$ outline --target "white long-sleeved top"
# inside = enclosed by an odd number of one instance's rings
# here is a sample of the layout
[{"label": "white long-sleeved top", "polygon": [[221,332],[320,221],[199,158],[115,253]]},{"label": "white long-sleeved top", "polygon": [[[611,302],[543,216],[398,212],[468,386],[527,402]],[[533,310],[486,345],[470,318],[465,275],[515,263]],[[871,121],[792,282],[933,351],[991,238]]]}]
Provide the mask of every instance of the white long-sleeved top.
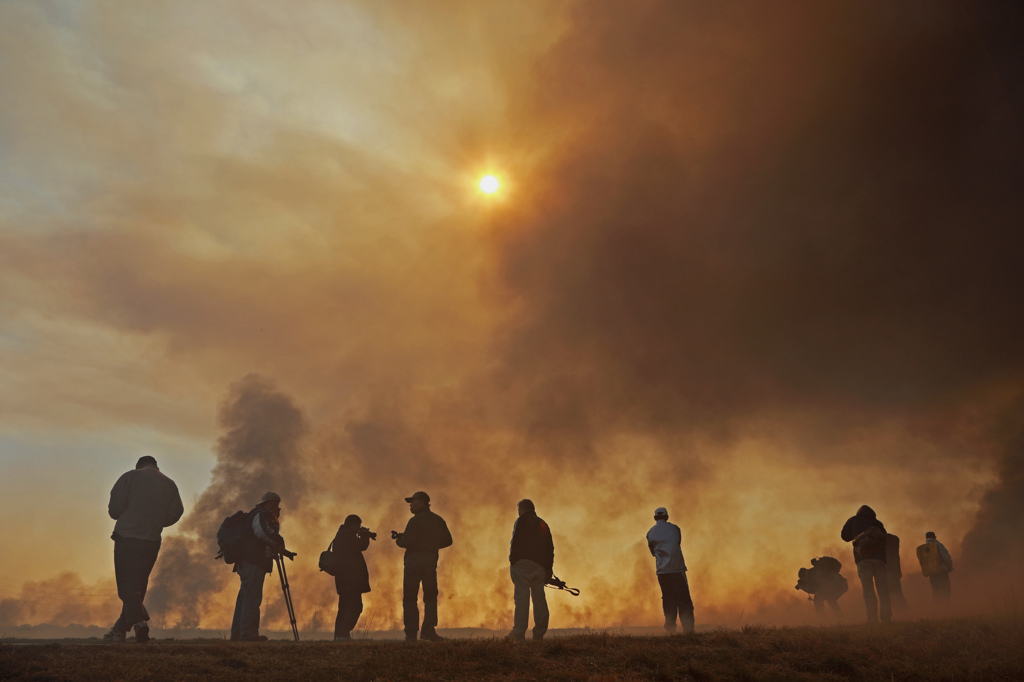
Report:
[{"label": "white long-sleeved top", "polygon": [[940,560],[946,573],[952,572],[953,568],[953,563],[950,554],[943,544],[936,539],[931,538],[927,538],[926,543],[935,543],[938,547]]},{"label": "white long-sleeved top", "polygon": [[656,574],[682,573],[687,570],[681,548],[681,532],[678,526],[660,518],[648,532],[646,537],[651,554],[656,558]]}]

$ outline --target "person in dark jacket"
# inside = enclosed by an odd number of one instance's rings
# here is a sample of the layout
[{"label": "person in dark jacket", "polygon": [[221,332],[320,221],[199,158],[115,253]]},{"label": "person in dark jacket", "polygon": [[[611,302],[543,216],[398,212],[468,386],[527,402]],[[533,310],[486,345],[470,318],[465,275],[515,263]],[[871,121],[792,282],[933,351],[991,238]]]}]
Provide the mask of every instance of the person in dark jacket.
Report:
[{"label": "person in dark jacket", "polygon": [[273,571],[274,556],[278,554],[294,559],[296,554],[286,549],[284,540],[280,534],[280,496],[273,492],[267,492],[246,518],[247,527],[243,536],[241,556],[232,570],[240,576],[240,587],[236,600],[230,638],[236,641],[267,641],[266,637],[259,634],[260,610],[265,575]]},{"label": "person in dark jacket", "polygon": [[108,511],[110,517],[116,521],[113,533],[115,578],[122,609],[119,617],[110,631],[103,636],[105,641],[115,643],[125,642],[128,629],[134,629],[136,643],[149,641],[149,614],[143,604],[148,585],[148,580],[159,553],[163,528],[171,526],[179,520],[184,510],[178,489],[172,480],[159,471],[155,457],[143,456],[137,461],[136,468],[122,475],[111,490]]},{"label": "person in dark jacket", "polygon": [[[393,533],[396,544],[406,550],[404,558],[403,601],[404,629],[407,641],[415,641],[418,628],[421,640],[438,641],[444,639],[435,632],[438,621],[437,608],[438,589],[437,576],[438,550],[453,545],[453,540],[444,519],[430,510],[430,496],[425,492],[419,491],[404,499],[409,503],[412,515],[403,533]],[[424,616],[421,630],[419,626],[418,595],[421,582],[423,587]]]},{"label": "person in dark jacket", "polygon": [[363,553],[368,548],[370,539],[368,530],[361,527],[362,521],[358,515],[349,515],[339,528],[333,542],[333,551],[340,559],[340,569],[335,577],[335,584],[338,596],[338,612],[335,625],[334,641],[351,642],[351,632],[357,623],[363,609],[362,594],[371,592],[367,566]]},{"label": "person in dark jacket", "polygon": [[509,558],[511,578],[514,586],[514,626],[507,639],[518,641],[524,640],[529,621],[530,604],[532,599],[534,614],[533,640],[541,641],[548,629],[549,615],[544,586],[552,576],[554,555],[552,534],[547,524],[536,514],[534,502],[524,498],[518,504],[518,518],[514,524]]},{"label": "person in dark jacket", "polygon": [[853,543],[855,560],[865,603],[868,623],[877,623],[880,615],[883,622],[891,622],[892,616],[886,566],[886,532],[883,524],[877,519],[874,511],[868,505],[862,505],[854,516],[847,520],[841,532],[842,540]]}]

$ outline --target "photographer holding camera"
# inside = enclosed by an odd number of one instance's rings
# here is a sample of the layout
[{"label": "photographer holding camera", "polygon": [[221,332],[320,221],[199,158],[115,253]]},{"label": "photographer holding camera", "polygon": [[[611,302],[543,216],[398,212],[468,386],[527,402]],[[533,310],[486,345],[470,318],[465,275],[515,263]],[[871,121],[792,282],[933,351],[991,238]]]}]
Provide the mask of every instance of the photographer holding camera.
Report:
[{"label": "photographer holding camera", "polygon": [[349,515],[339,528],[333,542],[333,550],[339,560],[340,567],[335,577],[335,585],[339,597],[334,639],[338,642],[351,642],[351,632],[357,623],[363,609],[362,594],[370,591],[367,565],[362,553],[368,548],[371,539],[376,540],[376,534],[361,525],[362,521],[358,515]]}]

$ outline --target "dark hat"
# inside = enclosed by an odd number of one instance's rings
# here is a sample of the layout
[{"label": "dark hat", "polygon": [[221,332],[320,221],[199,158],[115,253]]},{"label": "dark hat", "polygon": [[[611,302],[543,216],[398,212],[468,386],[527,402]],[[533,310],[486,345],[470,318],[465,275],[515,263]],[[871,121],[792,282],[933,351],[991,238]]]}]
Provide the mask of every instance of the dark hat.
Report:
[{"label": "dark hat", "polygon": [[660,507],[655,510],[654,515],[656,517],[668,517],[667,509],[663,507]]},{"label": "dark hat", "polygon": [[926,539],[935,539],[936,537],[935,533],[930,531],[926,533]]},{"label": "dark hat", "polygon": [[415,499],[422,499],[424,502],[429,503],[430,499],[429,495],[423,491],[416,491],[412,496],[404,498],[406,502],[411,502]]},{"label": "dark hat", "polygon": [[139,458],[136,465],[136,469],[139,469],[147,467],[157,467],[157,462],[154,457],[147,455]]},{"label": "dark hat", "polygon": [[281,499],[279,495],[273,492],[267,492],[262,496],[260,504],[266,503],[270,501],[276,501],[280,504]]}]

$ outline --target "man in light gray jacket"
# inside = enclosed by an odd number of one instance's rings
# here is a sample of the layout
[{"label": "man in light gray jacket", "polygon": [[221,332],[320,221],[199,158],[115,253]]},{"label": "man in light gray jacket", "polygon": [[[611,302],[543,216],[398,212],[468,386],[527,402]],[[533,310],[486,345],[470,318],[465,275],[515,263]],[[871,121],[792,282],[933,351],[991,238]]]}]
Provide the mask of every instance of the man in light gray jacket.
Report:
[{"label": "man in light gray jacket", "polygon": [[656,559],[656,572],[662,592],[663,611],[665,616],[665,630],[670,634],[676,632],[676,623],[677,613],[684,633],[692,632],[694,628],[694,608],[686,576],[686,567],[681,548],[681,533],[679,527],[668,522],[669,515],[665,508],[660,507],[655,510],[654,518],[656,522],[646,535],[650,552]]},{"label": "man in light gray jacket", "polygon": [[148,621],[150,617],[143,604],[149,578],[160,549],[162,529],[176,523],[183,514],[183,506],[176,484],[158,469],[156,459],[150,456],[143,456],[138,461],[135,469],[122,475],[111,490],[108,511],[111,518],[116,520],[113,534],[115,575],[119,598],[122,602],[121,614],[111,630],[104,636],[104,640],[113,643],[124,642],[128,629],[134,629],[136,642],[144,642],[149,640]]}]

